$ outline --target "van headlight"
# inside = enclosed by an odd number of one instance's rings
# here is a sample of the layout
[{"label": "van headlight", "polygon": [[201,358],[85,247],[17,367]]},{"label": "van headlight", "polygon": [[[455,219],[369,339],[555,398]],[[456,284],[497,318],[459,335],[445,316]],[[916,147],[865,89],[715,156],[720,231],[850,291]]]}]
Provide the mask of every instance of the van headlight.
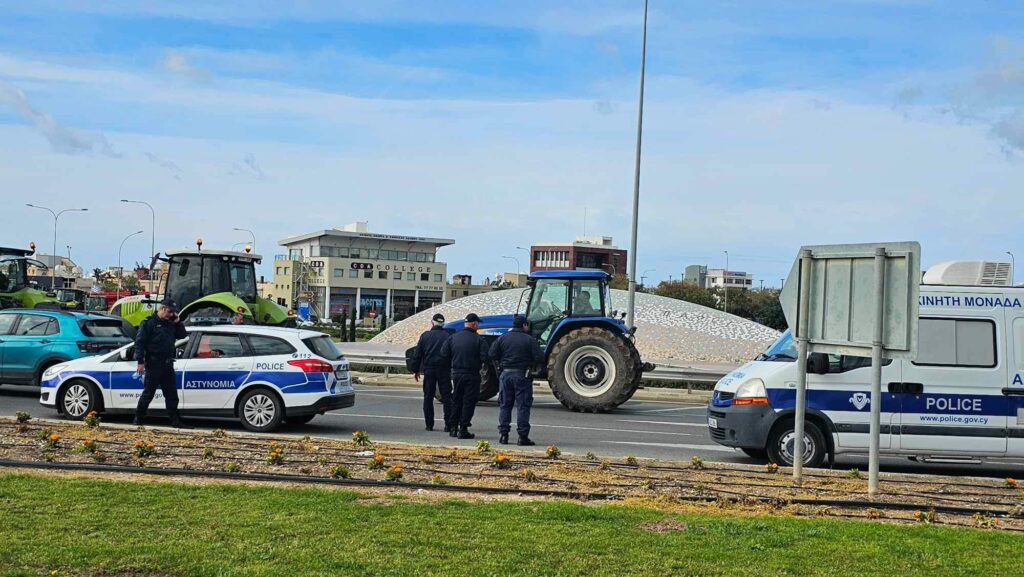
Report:
[{"label": "van headlight", "polygon": [[46,369],[41,377],[45,380],[52,378],[59,374],[66,367],[62,364],[57,364]]},{"label": "van headlight", "polygon": [[767,405],[768,401],[766,389],[764,381],[759,378],[754,378],[746,381],[738,387],[733,402],[734,405]]}]

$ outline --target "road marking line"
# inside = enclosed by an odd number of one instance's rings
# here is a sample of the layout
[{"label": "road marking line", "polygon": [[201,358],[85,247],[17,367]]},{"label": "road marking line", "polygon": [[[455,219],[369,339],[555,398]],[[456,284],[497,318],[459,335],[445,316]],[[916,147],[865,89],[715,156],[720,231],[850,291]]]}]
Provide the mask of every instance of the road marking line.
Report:
[{"label": "road marking line", "polygon": [[709,445],[685,444],[657,443],[631,442],[615,441],[601,441],[607,444],[630,445],[654,447],[659,447],[685,449],[690,449],[702,451],[710,451],[735,453],[734,449],[719,446]]},{"label": "road marking line", "polygon": [[706,409],[706,405],[697,405],[695,406],[690,406],[674,408],[664,409],[653,409],[636,411],[636,413],[656,413],[676,411],[697,410],[702,410]]},{"label": "road marking line", "polygon": [[[651,431],[627,429],[620,429],[555,425],[532,423],[531,426],[535,428],[551,428],[577,430],[640,434],[679,436],[701,436],[689,433],[667,432]],[[414,417],[383,415],[349,413],[329,412],[325,414],[340,416],[371,418],[379,418],[405,420],[414,420],[421,421],[423,417]]]},{"label": "road marking line", "polygon": [[655,421],[641,420],[619,419],[618,422],[623,422],[647,424],[652,424],[669,425],[680,426],[703,427],[707,427],[707,423],[689,423],[673,422]]}]

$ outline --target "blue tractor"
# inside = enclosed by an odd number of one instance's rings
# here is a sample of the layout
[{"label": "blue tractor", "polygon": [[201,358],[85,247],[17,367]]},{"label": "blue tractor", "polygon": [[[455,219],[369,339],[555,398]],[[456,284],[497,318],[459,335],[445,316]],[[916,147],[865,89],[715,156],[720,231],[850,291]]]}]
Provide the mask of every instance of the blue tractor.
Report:
[{"label": "blue tractor", "polygon": [[[608,283],[611,277],[601,270],[538,271],[529,276],[528,288],[521,297],[517,313],[526,315],[530,323],[531,332],[540,342],[546,357],[546,364],[538,378],[547,379],[555,397],[569,410],[588,412],[605,412],[614,409],[631,398],[638,386],[643,372],[653,370],[653,365],[642,362],[634,343],[633,330],[628,328],[616,312],[609,312],[611,301]],[[511,329],[513,315],[482,316],[479,332],[489,343]],[[498,379],[494,366],[487,366],[481,382],[481,401],[494,397],[498,390]],[[453,332],[462,329],[464,321],[447,323],[445,327]]]}]

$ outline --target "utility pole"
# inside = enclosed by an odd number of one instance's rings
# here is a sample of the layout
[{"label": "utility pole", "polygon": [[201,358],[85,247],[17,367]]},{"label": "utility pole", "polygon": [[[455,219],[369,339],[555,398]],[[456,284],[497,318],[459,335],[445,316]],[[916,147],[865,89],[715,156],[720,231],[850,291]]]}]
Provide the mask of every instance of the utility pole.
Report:
[{"label": "utility pole", "polygon": [[88,208],[65,209],[58,212],[46,207],[30,204],[26,204],[26,206],[48,211],[54,218],[54,226],[53,249],[52,255],[53,261],[53,265],[51,268],[51,291],[55,290],[55,272],[57,265],[58,256],[56,252],[57,244],[57,228],[59,216],[66,212],[79,212],[88,211]]},{"label": "utility pole", "polygon": [[644,91],[648,5],[648,0],[644,0],[644,7],[642,41],[641,66],[637,129],[634,182],[630,252],[627,316],[626,325],[629,330],[634,329],[635,307],[636,278],[638,217],[641,169],[642,134]]}]

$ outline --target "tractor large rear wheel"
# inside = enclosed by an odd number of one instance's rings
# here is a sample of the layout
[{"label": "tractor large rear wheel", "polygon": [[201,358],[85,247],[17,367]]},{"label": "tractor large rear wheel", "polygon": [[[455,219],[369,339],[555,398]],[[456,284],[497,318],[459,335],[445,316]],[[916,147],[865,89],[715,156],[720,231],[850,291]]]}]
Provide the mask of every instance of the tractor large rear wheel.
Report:
[{"label": "tractor large rear wheel", "polygon": [[550,385],[555,396],[565,407],[573,411],[592,412],[604,412],[612,410],[631,398],[639,384],[641,367],[635,360],[638,356],[632,343],[605,329],[594,327],[585,327],[571,331],[562,337],[554,347],[549,357],[547,370]]}]

